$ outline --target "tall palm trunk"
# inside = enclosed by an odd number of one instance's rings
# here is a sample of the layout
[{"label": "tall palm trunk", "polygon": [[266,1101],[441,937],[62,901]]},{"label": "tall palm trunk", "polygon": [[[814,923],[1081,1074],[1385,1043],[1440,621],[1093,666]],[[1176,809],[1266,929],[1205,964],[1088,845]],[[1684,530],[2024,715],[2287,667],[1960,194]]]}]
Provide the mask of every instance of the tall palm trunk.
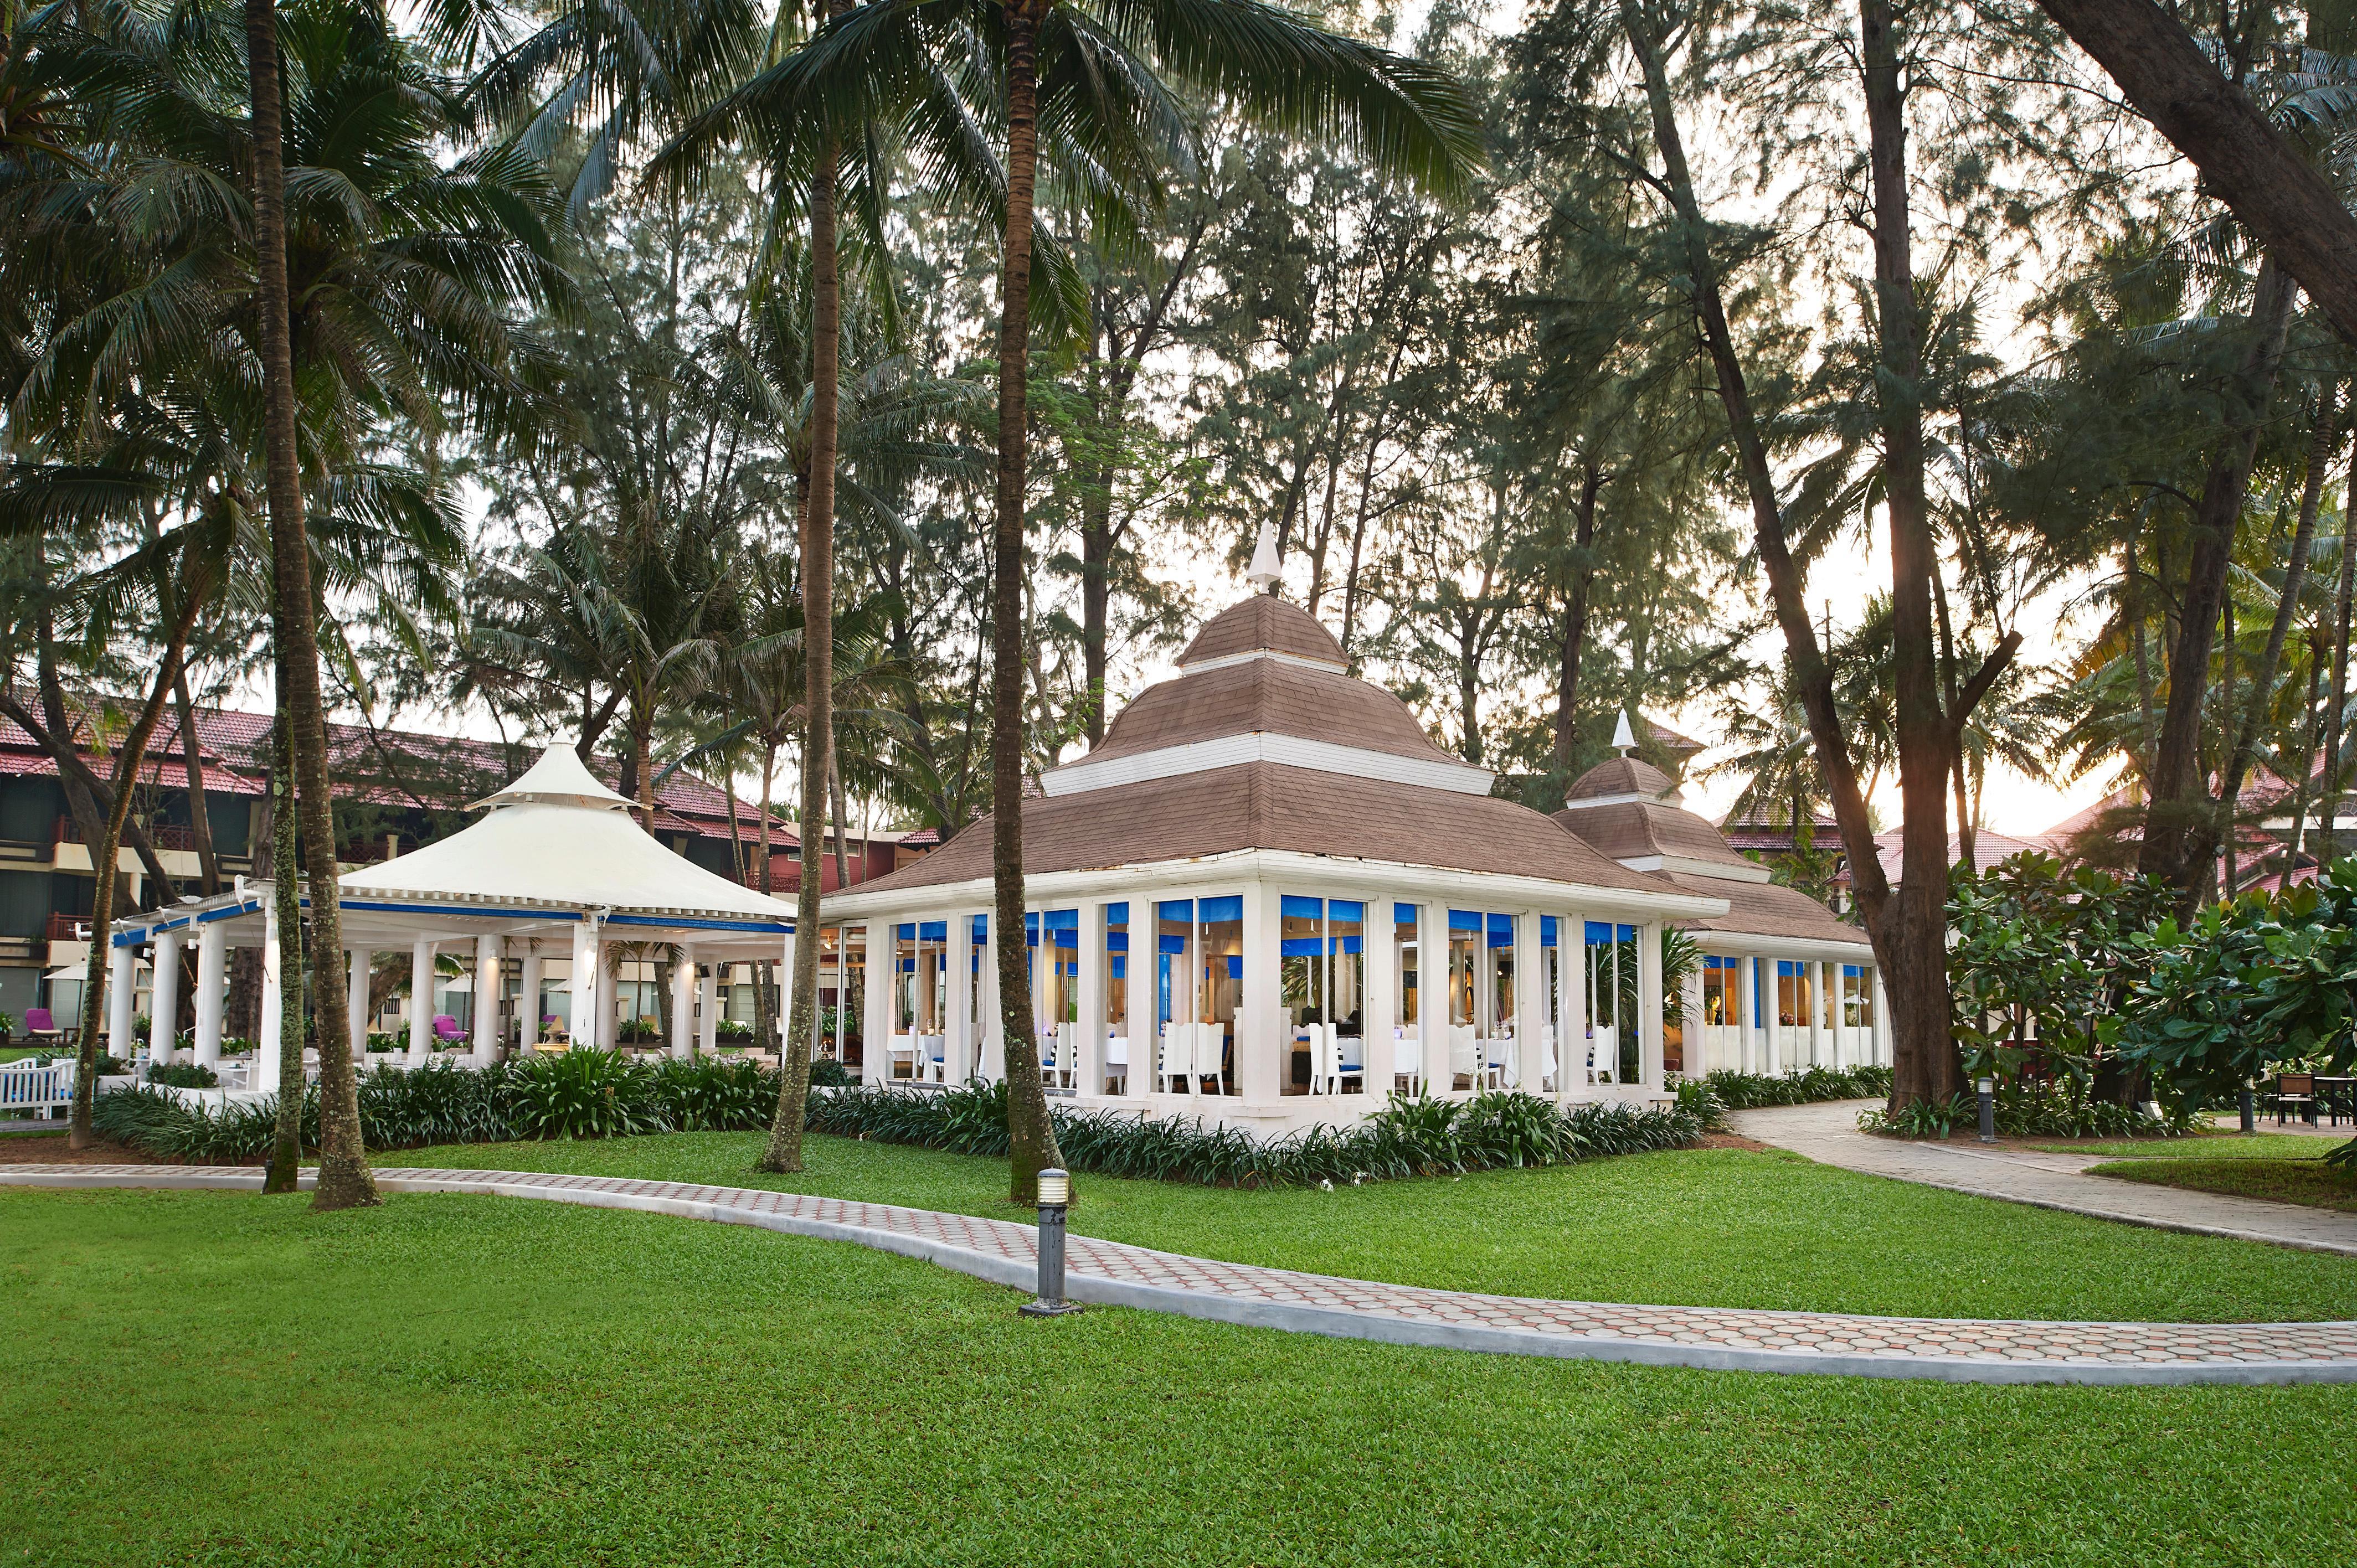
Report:
[{"label": "tall palm trunk", "polygon": [[1011,1199],[1019,1205],[1037,1204],[1039,1170],[1060,1164],[1032,1031],[1025,928],[1022,811],[1024,693],[1022,598],[1024,562],[1029,273],[1037,157],[1038,43],[1045,0],[1010,0],[1006,7],[1008,140],[1006,201],[1002,253],[1002,317],[998,336],[997,451],[992,596],[992,841],[998,992],[1009,1107]]},{"label": "tall palm trunk", "polygon": [[[315,962],[312,1010],[322,1041],[341,1041],[348,1034],[347,999],[334,972],[343,954],[318,649],[298,453],[286,256],[283,124],[274,0],[247,0],[244,7],[254,147],[255,311],[264,394],[266,470],[274,581],[274,603],[295,759],[300,838],[312,851],[308,872]],[[321,1049],[321,1159],[314,1208],[336,1209],[380,1202],[362,1144],[357,1105],[357,1078],[347,1052]]]},{"label": "tall palm trunk", "polygon": [[2341,762],[2353,600],[2357,598],[2357,453],[2352,453],[2350,479],[2344,502],[2340,565],[2334,608],[2330,701],[2326,709],[2324,746],[2320,778],[2317,857],[2320,865],[2329,865],[2335,856],[2336,822],[2341,799]]},{"label": "tall palm trunk", "polygon": [[105,1012],[114,891],[121,879],[116,872],[124,830],[143,759],[183,660],[186,639],[205,596],[192,582],[177,622],[168,631],[164,665],[140,712],[121,743],[113,793],[99,841],[90,846],[94,886],[76,1084],[68,1142],[69,1149],[86,1148],[91,1142],[99,1036]]},{"label": "tall palm trunk", "polygon": [[[813,183],[811,219],[813,283],[812,410],[809,469],[800,537],[805,685],[801,788],[803,850],[797,897],[791,1005],[780,1048],[780,1093],[769,1142],[758,1168],[779,1173],[800,1172],[819,969],[822,864],[813,858],[813,847],[823,850],[826,815],[824,801],[832,736],[833,542],[839,414],[840,285],[836,219],[836,150],[831,141],[821,151]],[[760,876],[765,893],[772,881],[768,853],[768,778],[774,747],[765,754]],[[848,8],[847,0],[821,1],[831,15]]]},{"label": "tall palm trunk", "polygon": [[[269,785],[272,817],[273,901],[279,930],[280,1068],[273,1149],[265,1178],[265,1192],[294,1192],[297,1187],[307,1084],[303,1058],[307,1035],[301,908],[296,880],[299,858],[291,727],[282,695],[272,730],[272,757]],[[322,1066],[330,1049],[348,1050],[348,1042],[321,1040]],[[278,682],[284,693],[283,667]]]}]

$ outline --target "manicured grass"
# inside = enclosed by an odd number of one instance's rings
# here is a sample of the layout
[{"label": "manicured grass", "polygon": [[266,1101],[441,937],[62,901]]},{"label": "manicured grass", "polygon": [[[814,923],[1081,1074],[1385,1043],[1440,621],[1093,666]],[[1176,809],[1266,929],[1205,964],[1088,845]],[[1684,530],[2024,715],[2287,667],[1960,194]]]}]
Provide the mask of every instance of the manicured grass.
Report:
[{"label": "manicured grass", "polygon": [[1101,1308],[1048,1324],[1016,1317],[1017,1294],[865,1249],[666,1218],[490,1198],[397,1196],[381,1209],[316,1217],[302,1200],[249,1195],[0,1191],[0,1303],[10,1325],[8,1515],[0,1563],[65,1564],[1072,1564],[1988,1563],[2340,1564],[2357,1529],[2346,1434],[2357,1424],[2357,1389],[2006,1389],[1623,1368],[1379,1347]]},{"label": "manicured grass", "polygon": [[2091,1174],[2150,1184],[2357,1213],[2357,1173],[2325,1164],[2319,1155],[2306,1159],[2241,1159],[2159,1162],[2131,1161],[2093,1166]]},{"label": "manicured grass", "polygon": [[[1246,1192],[1090,1176],[1076,1183],[1074,1230],[1190,1254],[1408,1283],[1577,1299],[1959,1316],[2257,1320],[2357,1317],[2357,1260],[2137,1228],[1861,1176],[1781,1154],[1715,1149],[1599,1160],[1562,1167],[1340,1187]],[[385,1163],[630,1176],[799,1191],[962,1212],[1008,1215],[1004,1162],[873,1143],[812,1137],[806,1176],[778,1179],[749,1171],[762,1140],[755,1133],[700,1133],[596,1141],[445,1147],[385,1156]]]},{"label": "manicured grass", "polygon": [[2201,1133],[2187,1138],[2069,1142],[2035,1142],[2026,1146],[2043,1152],[2083,1155],[2091,1158],[2210,1160],[2256,1158],[2292,1159],[2319,1157],[2337,1144],[2309,1134],[2284,1133]]}]

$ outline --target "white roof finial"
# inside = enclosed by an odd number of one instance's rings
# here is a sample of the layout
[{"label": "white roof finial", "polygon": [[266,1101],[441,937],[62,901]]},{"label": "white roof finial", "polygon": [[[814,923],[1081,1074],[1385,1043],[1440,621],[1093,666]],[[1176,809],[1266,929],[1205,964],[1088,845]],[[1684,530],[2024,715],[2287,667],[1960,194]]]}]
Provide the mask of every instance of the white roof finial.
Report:
[{"label": "white roof finial", "polygon": [[1273,532],[1265,520],[1261,525],[1252,562],[1245,575],[1245,580],[1254,593],[1273,592],[1281,579]]},{"label": "white roof finial", "polygon": [[1633,751],[1636,742],[1628,714],[1625,710],[1619,714],[1612,741],[1613,746],[1624,757]]}]

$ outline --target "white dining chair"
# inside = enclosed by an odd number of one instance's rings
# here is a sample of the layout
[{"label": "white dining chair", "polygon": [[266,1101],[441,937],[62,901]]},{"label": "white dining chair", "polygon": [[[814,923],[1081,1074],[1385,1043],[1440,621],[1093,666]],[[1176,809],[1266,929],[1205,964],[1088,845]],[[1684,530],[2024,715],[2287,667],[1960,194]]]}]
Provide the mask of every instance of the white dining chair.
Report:
[{"label": "white dining chair", "polygon": [[1207,1022],[1197,1026],[1194,1071],[1199,1078],[1211,1078],[1218,1085],[1217,1092],[1222,1096],[1231,1094],[1225,1048],[1225,1026],[1218,1022]]},{"label": "white dining chair", "polygon": [[1417,1092],[1422,1084],[1424,1067],[1422,1057],[1422,1040],[1417,1030],[1403,1026],[1394,1026],[1393,1031],[1392,1058],[1393,1068],[1393,1087],[1403,1087],[1411,1094]]},{"label": "white dining chair", "polygon": [[1339,1092],[1340,1063],[1337,1034],[1333,1025],[1321,1023],[1310,1025],[1312,1062],[1309,1090],[1311,1093],[1331,1095]]},{"label": "white dining chair", "polygon": [[1472,1026],[1453,1026],[1449,1027],[1451,1089],[1457,1077],[1465,1079],[1469,1088],[1480,1088],[1480,1055]]},{"label": "white dining chair", "polygon": [[1543,1026],[1541,1039],[1541,1057],[1542,1088],[1552,1092],[1562,1092],[1564,1088],[1561,1078],[1561,1069],[1555,1027],[1552,1024]]},{"label": "white dining chair", "polygon": [[1128,1043],[1125,1036],[1110,1036],[1105,1042],[1105,1071],[1108,1087],[1114,1079],[1118,1079],[1122,1087],[1117,1092],[1108,1089],[1108,1092],[1130,1093],[1132,1090],[1129,1069]]},{"label": "white dining chair", "polygon": [[909,1069],[907,1076],[913,1080],[918,1077],[916,1037],[911,1035],[892,1035],[888,1041],[888,1076],[899,1077],[897,1069],[905,1063]]},{"label": "white dining chair", "polygon": [[1190,1084],[1190,1092],[1195,1033],[1193,1024],[1173,1022],[1164,1024],[1157,1072],[1157,1081],[1165,1092],[1178,1092],[1174,1084]]}]

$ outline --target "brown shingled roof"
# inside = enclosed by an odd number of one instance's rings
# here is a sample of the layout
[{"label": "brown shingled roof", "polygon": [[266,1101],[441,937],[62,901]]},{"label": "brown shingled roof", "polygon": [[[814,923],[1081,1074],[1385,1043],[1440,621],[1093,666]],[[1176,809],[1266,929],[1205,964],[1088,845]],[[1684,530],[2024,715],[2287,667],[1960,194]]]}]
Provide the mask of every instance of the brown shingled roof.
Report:
[{"label": "brown shingled roof", "polygon": [[1773,884],[1744,882],[1678,873],[1662,873],[1656,879],[1673,884],[1677,890],[1724,898],[1732,905],[1728,916],[1680,922],[1689,929],[1865,945],[1869,940],[1862,929],[1839,920],[1822,905],[1796,889]]},{"label": "brown shingled roof", "polygon": [[[1594,887],[1662,892],[1661,880],[1620,867],[1526,808],[1501,799],[1258,762],[1023,801],[1024,872],[1027,876],[1191,859],[1254,848],[1491,874],[1523,875]],[[991,835],[985,818],[957,835],[949,844],[857,890],[864,895],[985,879],[990,874]]]},{"label": "brown shingled roof", "polygon": [[1617,861],[1665,855],[1753,869],[1755,865],[1731,848],[1718,832],[1700,816],[1663,801],[1646,800],[1560,810],[1551,819],[1601,854]]},{"label": "brown shingled roof", "polygon": [[1566,800],[1586,800],[1628,794],[1641,794],[1657,800],[1676,793],[1676,784],[1660,769],[1637,757],[1623,756],[1610,758],[1587,771],[1566,790]]},{"label": "brown shingled roof", "polygon": [[1267,660],[1254,660],[1182,675],[1147,689],[1117,715],[1103,741],[1082,760],[1093,761],[1236,735],[1274,733],[1406,757],[1453,762],[1459,760],[1433,744],[1406,705],[1388,691],[1349,676]]},{"label": "brown shingled roof", "polygon": [[1315,618],[1297,607],[1268,595],[1254,595],[1207,621],[1177,661],[1182,669],[1193,663],[1261,650],[1278,652],[1332,665],[1337,670],[1347,668],[1347,660],[1338,641]]}]

